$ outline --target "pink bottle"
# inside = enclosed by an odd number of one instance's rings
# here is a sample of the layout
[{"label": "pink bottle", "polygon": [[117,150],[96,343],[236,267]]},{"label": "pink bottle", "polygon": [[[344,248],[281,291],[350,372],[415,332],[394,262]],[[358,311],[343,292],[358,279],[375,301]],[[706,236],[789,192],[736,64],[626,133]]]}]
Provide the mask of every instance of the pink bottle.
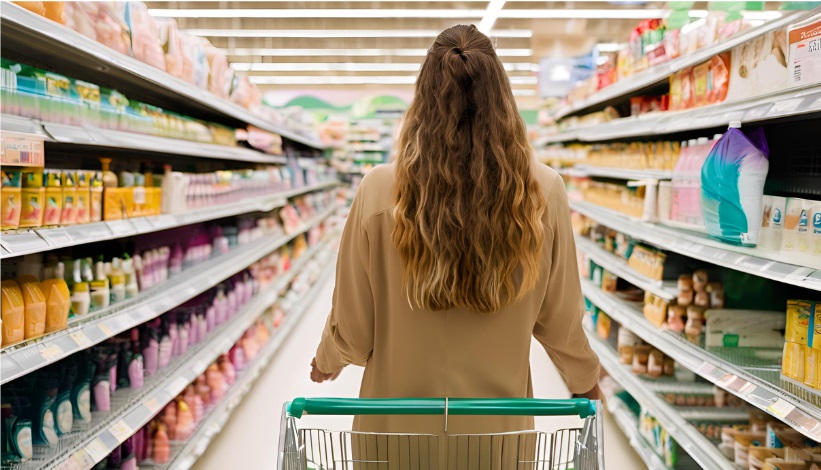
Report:
[{"label": "pink bottle", "polygon": [[170,458],[170,453],[169,436],[166,431],[166,426],[162,423],[157,426],[157,429],[152,440],[152,458],[155,464],[165,464],[169,462]]}]

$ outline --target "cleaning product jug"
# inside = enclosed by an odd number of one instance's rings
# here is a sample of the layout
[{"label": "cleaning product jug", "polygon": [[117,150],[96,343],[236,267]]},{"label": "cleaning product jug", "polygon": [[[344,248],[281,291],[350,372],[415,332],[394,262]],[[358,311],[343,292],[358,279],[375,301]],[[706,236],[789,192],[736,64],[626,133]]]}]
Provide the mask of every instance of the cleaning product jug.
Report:
[{"label": "cleaning product jug", "polygon": [[17,278],[17,281],[22,293],[25,306],[25,339],[30,339],[38,337],[44,334],[46,321],[46,304],[45,297],[41,289],[40,283],[37,278],[32,275],[24,275]]},{"label": "cleaning product jug", "polygon": [[24,329],[25,307],[24,299],[18,283],[12,279],[1,283],[2,299],[2,346],[10,345],[24,340]]}]

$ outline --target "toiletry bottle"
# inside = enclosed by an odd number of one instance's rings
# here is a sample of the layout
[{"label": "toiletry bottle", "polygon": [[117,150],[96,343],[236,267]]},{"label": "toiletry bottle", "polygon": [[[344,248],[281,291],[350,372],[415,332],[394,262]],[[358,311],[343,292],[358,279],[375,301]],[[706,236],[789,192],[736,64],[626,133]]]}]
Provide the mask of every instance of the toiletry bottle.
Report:
[{"label": "toiletry bottle", "polygon": [[25,337],[25,305],[23,295],[17,282],[13,280],[2,281],[2,346],[10,345],[22,341]]},{"label": "toiletry bottle", "polygon": [[119,344],[117,351],[117,387],[118,389],[130,387],[130,377],[129,370],[130,356],[131,354],[128,348],[128,343],[124,341]]},{"label": "toiletry bottle", "polygon": [[194,419],[191,410],[184,400],[181,399],[177,401],[176,440],[184,441],[188,440],[193,432],[194,424]]},{"label": "toiletry bottle", "polygon": [[105,266],[101,259],[95,265],[95,278],[91,285],[91,305],[93,309],[107,308],[110,304],[110,295],[109,280],[105,273]]},{"label": "toiletry bottle", "polygon": [[55,427],[59,435],[63,436],[68,434],[72,431],[74,424],[74,414],[71,402],[71,393],[77,374],[76,364],[72,364],[72,361],[65,361],[57,366],[55,376],[61,377],[59,386],[52,409],[55,419]]},{"label": "toiletry bottle", "polygon": [[168,433],[168,438],[172,440],[177,440],[176,435],[177,411],[177,402],[173,400],[163,409],[162,414],[160,418],[161,423],[167,427]]},{"label": "toiletry bottle", "polygon": [[99,365],[97,368],[96,373],[92,382],[92,391],[94,406],[94,410],[102,412],[106,412],[110,411],[111,397],[110,374],[110,368],[113,366],[106,356],[99,359]]},{"label": "toiletry bottle", "polygon": [[170,334],[170,328],[168,322],[163,318],[162,323],[161,332],[158,349],[158,370],[162,370],[170,363],[173,353],[173,343]]},{"label": "toiletry bottle", "polygon": [[45,297],[41,289],[39,280],[32,275],[24,275],[17,278],[17,282],[21,290],[25,306],[25,339],[30,339],[38,337],[44,334],[45,330],[46,316],[46,306]]},{"label": "toiletry bottle", "polygon": [[170,454],[169,437],[166,431],[165,425],[161,423],[157,427],[157,429],[152,438],[153,448],[152,458],[155,464],[166,464],[170,459]]},{"label": "toiletry bottle", "polygon": [[110,301],[112,304],[124,301],[126,298],[126,294],[125,275],[121,267],[121,263],[119,258],[113,258],[111,264],[111,268],[108,272],[108,275],[110,287]]},{"label": "toiletry bottle", "polygon": [[126,299],[134,298],[139,294],[139,290],[133,259],[125,253],[121,264],[125,279],[125,295]]},{"label": "toiletry bottle", "polygon": [[90,423],[92,418],[91,411],[91,381],[93,373],[93,369],[90,354],[84,351],[79,357],[77,361],[78,365],[78,372],[77,377],[71,391],[71,399],[75,422],[81,425],[85,425]]},{"label": "toiletry bottle", "polygon": [[71,310],[74,315],[85,315],[90,311],[91,303],[91,297],[88,282],[78,282],[73,287],[73,292],[71,296]]},{"label": "toiletry bottle", "polygon": [[155,321],[151,323],[146,325],[141,332],[141,348],[144,361],[144,373],[145,377],[151,377],[158,371],[159,347],[158,328]]},{"label": "toiletry bottle", "polygon": [[4,436],[3,460],[10,462],[24,462],[29,460],[33,457],[32,434],[32,424],[31,420],[19,417],[14,411],[11,403],[2,403],[2,422],[0,426],[3,426]]},{"label": "toiletry bottle", "polygon": [[35,393],[32,405],[33,443],[36,445],[53,446],[57,444],[59,439],[56,428],[56,419],[54,415],[53,407],[57,394],[57,385],[53,379],[49,378],[43,378],[36,383],[33,389]]},{"label": "toiletry bottle", "polygon": [[71,305],[71,295],[67,284],[64,278],[65,272],[65,265],[61,262],[57,262],[54,267],[44,271],[45,280],[41,284],[41,289],[46,299],[46,324],[45,333],[61,330],[66,327]]}]

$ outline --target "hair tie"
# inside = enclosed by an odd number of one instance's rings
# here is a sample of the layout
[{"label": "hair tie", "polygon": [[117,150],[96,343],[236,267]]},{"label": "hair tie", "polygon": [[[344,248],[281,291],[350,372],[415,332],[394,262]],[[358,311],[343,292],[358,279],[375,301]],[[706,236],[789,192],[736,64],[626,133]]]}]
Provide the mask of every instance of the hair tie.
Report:
[{"label": "hair tie", "polygon": [[464,54],[463,50],[458,47],[454,47],[452,50],[457,54],[458,54],[463,61],[466,61],[466,57]]}]

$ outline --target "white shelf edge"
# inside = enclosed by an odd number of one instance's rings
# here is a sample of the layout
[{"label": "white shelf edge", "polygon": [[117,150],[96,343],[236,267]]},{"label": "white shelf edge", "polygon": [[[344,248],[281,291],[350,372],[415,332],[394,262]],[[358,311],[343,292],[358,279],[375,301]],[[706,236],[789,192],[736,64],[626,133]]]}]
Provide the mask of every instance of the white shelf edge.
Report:
[{"label": "white shelf edge", "polygon": [[719,470],[736,470],[735,466],[705,437],[694,427],[681,417],[676,410],[653,392],[644,386],[640,378],[636,376],[620,363],[614,351],[593,333],[586,331],[591,347],[598,356],[604,369],[606,369],[613,379],[618,383],[658,420],[673,439],[700,465],[704,468]]},{"label": "white shelf edge", "polygon": [[631,180],[643,180],[647,179],[664,180],[671,180],[673,176],[672,170],[637,170],[608,167],[601,167],[590,165],[577,164],[574,168],[578,173],[576,175],[581,175],[622,179]]},{"label": "white shelf edge", "polygon": [[288,337],[287,335],[314,301],[315,296],[333,271],[334,264],[332,259],[324,268],[322,273],[293,313],[286,314],[286,319],[290,315],[297,315],[280,328],[280,332],[264,347],[268,350],[262,352],[253,366],[253,370],[243,375],[214,409],[199,425],[193,435],[178,451],[177,455],[173,456],[166,468],[174,470],[189,470],[193,465],[203,454],[214,437],[220,433],[244,397],[252,388],[259,377],[279,350],[282,344]]},{"label": "white shelf edge", "polygon": [[[156,89],[160,89],[177,94],[180,98],[191,100],[219,114],[280,135],[285,138],[322,151],[325,147],[321,142],[299,135],[288,129],[268,122],[235,103],[219,97],[205,90],[200,89],[159,69],[116,51],[98,42],[55,22],[39,16],[15,5],[4,3],[0,13],[3,23],[14,28],[28,30],[45,37],[52,42],[81,51],[84,55],[93,57],[100,65],[126,73]],[[185,114],[184,110],[173,109],[173,111]]]},{"label": "white shelf edge", "polygon": [[554,114],[553,119],[560,119],[586,109],[657,84],[661,82],[676,72],[702,63],[717,55],[769,32],[799,22],[812,15],[812,12],[802,12],[788,13],[782,17],[755,28],[751,28],[723,41],[719,42],[688,55],[659,64],[613,84],[597,92],[586,99],[573,106],[568,106]]},{"label": "white shelf edge", "polygon": [[660,330],[643,317],[641,312],[595,287],[590,280],[582,279],[582,289],[585,297],[614,320],[688,369],[783,422],[810,438],[821,442],[821,410],[806,402],[767,382],[744,371],[738,367],[723,360],[671,333]]},{"label": "white shelf edge", "polygon": [[[67,462],[82,462],[92,466],[101,460],[157,414],[161,409],[201,375],[209,365],[221,355],[227,352],[264,311],[278,299],[278,292],[290,283],[310,257],[305,255],[303,263],[288,272],[283,278],[260,293],[232,320],[211,333],[207,341],[199,344],[196,353],[185,359],[172,371],[168,371],[167,378],[141,393],[143,397],[110,421],[122,417],[117,423],[127,421],[131,415],[135,415],[134,423],[126,423],[132,433],[117,435],[111,432],[111,426],[106,426],[90,434],[83,442],[45,465],[46,470],[57,469]],[[105,440],[116,443],[106,445],[102,450],[92,442],[97,441],[106,444],[100,438],[107,433],[114,438]],[[281,343],[286,331],[281,329],[269,343]],[[293,324],[300,318],[300,313],[288,323]],[[312,257],[324,243],[319,244]],[[152,403],[152,407],[147,406],[148,401]]]},{"label": "white shelf edge", "polygon": [[663,282],[653,280],[637,272],[630,267],[627,262],[616,255],[608,252],[590,240],[582,236],[577,235],[575,238],[577,249],[582,252],[605,269],[635,285],[643,290],[648,291],[657,296],[669,300],[677,299],[677,291],[674,286],[666,288]]},{"label": "white shelf edge", "polygon": [[781,255],[722,243],[694,233],[685,232],[631,219],[614,211],[584,202],[570,202],[571,209],[593,219],[610,228],[657,247],[675,252],[688,257],[738,271],[816,291],[821,291],[821,269],[794,264]]},{"label": "white shelf edge", "polygon": [[658,112],[635,117],[626,117],[594,125],[571,129],[554,135],[542,137],[538,141],[542,146],[551,144],[571,141],[596,142],[643,136],[657,136],[702,129],[727,126],[730,121],[736,120],[745,124],[800,115],[821,113],[821,85],[815,85],[792,88],[747,99],[724,102],[687,110]]},{"label": "white shelf edge", "polygon": [[[2,234],[4,246],[9,252],[0,254],[0,259],[4,259],[79,245],[115,239],[170,229],[207,221],[254,212],[267,212],[286,205],[289,198],[336,186],[339,181],[331,181],[264,196],[244,199],[239,202],[201,209],[197,209],[174,215],[166,214],[105,222],[100,222],[53,228],[39,228],[19,231],[16,233]],[[24,248],[14,251],[15,238],[20,239],[20,243]],[[85,231],[89,236],[82,236]]]},{"label": "white shelf edge", "polygon": [[195,265],[178,279],[174,278],[155,289],[150,290],[126,305],[115,305],[105,310],[88,315],[88,321],[83,317],[76,317],[78,322],[70,324],[68,328],[21,345],[13,345],[2,351],[0,384],[7,383],[77,352],[88,348],[122,332],[156,317],[198,295],[238,272],[316,226],[332,215],[337,209],[335,204],[302,225],[298,230],[272,241],[266,238],[231,251],[214,259]]},{"label": "white shelf edge", "polygon": [[627,438],[630,444],[648,468],[652,470],[671,470],[655,452],[646,441],[638,432],[638,419],[620,398],[612,396],[606,400],[607,407],[617,425]]}]

